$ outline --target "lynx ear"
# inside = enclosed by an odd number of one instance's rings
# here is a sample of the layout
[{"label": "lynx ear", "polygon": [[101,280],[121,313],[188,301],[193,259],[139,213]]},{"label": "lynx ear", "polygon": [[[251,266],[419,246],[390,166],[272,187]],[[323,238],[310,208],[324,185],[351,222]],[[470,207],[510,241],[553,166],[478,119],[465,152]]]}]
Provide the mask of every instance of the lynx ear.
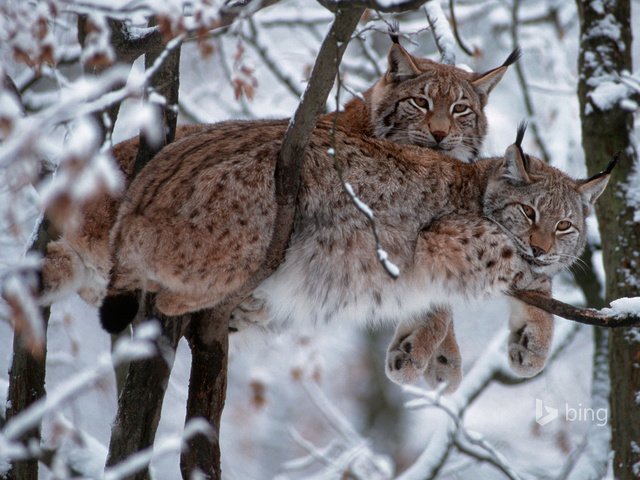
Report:
[{"label": "lynx ear", "polygon": [[477,89],[479,93],[488,96],[492,90],[500,81],[510,65],[516,62],[521,56],[521,52],[518,47],[511,52],[511,53],[502,65],[486,72],[471,82],[473,86]]},{"label": "lynx ear", "polygon": [[394,42],[392,45],[388,55],[388,69],[386,75],[388,80],[395,82],[400,82],[414,77],[421,73],[413,60],[412,56],[398,43]]},{"label": "lynx ear", "polygon": [[531,181],[528,171],[529,167],[529,160],[522,150],[521,143],[527,126],[525,122],[522,122],[519,126],[515,143],[511,145],[506,149],[504,159],[502,166],[503,170],[503,177],[519,183],[530,183]]},{"label": "lynx ear", "polygon": [[594,205],[596,201],[605,189],[608,183],[612,169],[613,169],[619,160],[620,155],[618,152],[608,165],[605,170],[583,181],[579,182],[578,190],[582,197],[585,206],[589,209]]}]

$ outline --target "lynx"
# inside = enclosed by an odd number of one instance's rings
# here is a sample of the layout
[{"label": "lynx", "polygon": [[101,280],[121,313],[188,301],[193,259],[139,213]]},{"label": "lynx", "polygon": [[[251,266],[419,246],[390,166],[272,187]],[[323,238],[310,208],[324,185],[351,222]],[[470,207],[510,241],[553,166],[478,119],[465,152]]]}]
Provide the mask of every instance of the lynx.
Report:
[{"label": "lynx", "polygon": [[[487,121],[483,111],[490,92],[501,79],[509,66],[519,58],[520,52],[516,49],[502,65],[481,74],[466,72],[460,69],[412,56],[400,44],[396,36],[392,36],[393,41],[388,57],[388,69],[383,77],[359,99],[352,99],[338,117],[338,124],[353,135],[376,136],[402,143],[415,144],[442,151],[462,161],[471,161],[475,158],[486,133]],[[49,245],[42,272],[43,301],[47,302],[76,290],[89,303],[98,304],[106,286],[110,263],[109,232],[115,220],[119,199],[102,194],[88,202],[82,209],[82,224],[63,228],[63,238]],[[114,147],[114,155],[124,175],[126,188],[131,178],[138,145],[137,139],[131,139]],[[207,131],[210,126],[181,126],[176,132],[177,139]],[[449,366],[459,370],[459,354],[450,349],[448,354],[444,351],[440,358],[449,358]],[[332,119],[334,114],[329,114],[325,119]],[[455,339],[447,344],[455,346]],[[457,372],[449,377],[460,377]]]},{"label": "lynx", "polygon": [[[424,333],[438,338],[429,345],[437,348],[447,333],[447,319],[416,330],[415,321],[421,325],[427,311],[436,316],[443,299],[481,297],[523,288],[550,294],[550,277],[573,262],[585,245],[585,216],[608,182],[609,170],[587,180],[576,181],[520,150],[523,129],[503,157],[464,164],[433,151],[374,139],[353,137],[324,123],[317,127],[306,153],[294,229],[284,261],[233,313],[235,322],[252,323],[278,330],[297,322],[395,322],[411,334],[398,340],[389,374],[403,381],[422,369],[430,354],[412,347]],[[261,263],[270,240],[276,208],[273,172],[286,121],[262,121],[247,129],[247,122],[229,122],[168,146],[136,177],[121,205],[111,238],[115,256],[109,295],[101,306],[101,319],[106,330],[116,330],[132,320],[137,310],[137,290],[156,292],[156,307],[169,317],[214,306],[243,284]],[[543,367],[552,337],[553,316],[512,299],[510,326],[509,361],[515,372],[526,376],[536,374]],[[334,147],[346,181],[375,214],[380,241],[402,273],[393,281],[378,264],[374,242],[365,217],[352,205],[333,168],[334,160],[326,151]],[[122,311],[125,299],[130,309]]]}]

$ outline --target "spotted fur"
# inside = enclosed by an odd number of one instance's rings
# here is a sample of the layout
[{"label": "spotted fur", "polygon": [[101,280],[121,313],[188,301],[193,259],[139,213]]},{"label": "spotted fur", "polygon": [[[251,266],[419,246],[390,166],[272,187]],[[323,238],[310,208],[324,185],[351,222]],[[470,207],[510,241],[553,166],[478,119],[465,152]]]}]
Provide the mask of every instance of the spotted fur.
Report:
[{"label": "spotted fur", "polygon": [[[579,183],[533,157],[526,162],[515,145],[508,148],[504,157],[466,165],[431,151],[372,139],[352,137],[339,129],[335,135],[337,159],[357,195],[374,210],[381,243],[401,271],[400,279],[392,281],[379,265],[367,221],[342,190],[327,150],[334,145],[330,125],[321,123],[314,133],[305,158],[294,230],[284,263],[254,291],[233,315],[272,329],[288,328],[301,322],[405,322],[422,317],[445,299],[482,297],[506,292],[515,287],[550,293],[550,277],[571,263],[585,245],[584,215],[607,183],[608,174]],[[120,208],[112,235],[115,257],[111,294],[143,290],[156,292],[157,309],[168,315],[177,315],[215,306],[247,280],[262,262],[271,237],[276,210],[273,171],[287,121],[253,122],[228,122],[168,146],[134,179]],[[511,312],[511,365],[521,375],[532,375],[542,369],[551,339],[552,316],[517,302]],[[557,209],[540,208],[537,219],[521,221],[528,211],[524,206],[538,205],[542,195]],[[535,250],[534,235],[550,239],[543,252]],[[106,327],[115,321],[102,313]],[[449,330],[440,327],[441,336]]]}]

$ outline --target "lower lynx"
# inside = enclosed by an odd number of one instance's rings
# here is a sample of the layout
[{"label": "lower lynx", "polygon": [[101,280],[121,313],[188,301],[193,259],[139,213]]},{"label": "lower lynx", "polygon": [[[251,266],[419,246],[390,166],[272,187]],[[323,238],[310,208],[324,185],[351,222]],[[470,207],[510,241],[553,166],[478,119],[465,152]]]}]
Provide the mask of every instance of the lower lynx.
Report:
[{"label": "lower lynx", "polygon": [[[435,316],[443,299],[478,297],[508,292],[512,289],[528,289],[550,294],[550,277],[573,262],[585,246],[585,216],[607,184],[609,172],[578,182],[520,150],[523,129],[503,157],[465,165],[427,150],[348,135],[325,124],[318,125],[306,152],[294,230],[284,262],[232,313],[235,324],[259,324],[271,329],[287,328],[297,322],[399,322],[399,333],[406,333],[391,353],[390,375],[399,381],[410,381],[429,359],[431,354],[412,347],[411,335],[431,334],[437,347],[447,334],[449,318],[430,323],[431,332],[415,330],[415,321],[431,310]],[[134,180],[120,208],[112,236],[115,265],[111,276],[110,293],[101,308],[101,318],[108,331],[122,328],[136,315],[133,307],[123,316],[121,300],[135,301],[137,290],[156,292],[156,307],[166,315],[177,315],[215,306],[243,284],[262,261],[271,237],[275,212],[273,172],[286,121],[265,121],[248,131],[241,122],[222,124],[201,135],[179,141],[165,148]],[[521,375],[533,375],[543,368],[551,340],[553,316],[512,299],[511,304],[509,358],[512,368]],[[374,211],[381,243],[402,272],[397,280],[391,279],[377,262],[374,242],[365,217],[353,206],[334,171],[329,149],[334,148],[345,177],[356,193]]]}]

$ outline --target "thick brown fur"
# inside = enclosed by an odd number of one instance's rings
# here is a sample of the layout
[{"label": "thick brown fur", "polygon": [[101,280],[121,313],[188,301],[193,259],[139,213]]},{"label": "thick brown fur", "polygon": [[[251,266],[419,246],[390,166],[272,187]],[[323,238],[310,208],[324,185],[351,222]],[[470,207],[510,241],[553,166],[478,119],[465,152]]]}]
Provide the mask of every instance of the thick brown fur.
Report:
[{"label": "thick brown fur", "polygon": [[[294,231],[284,263],[254,291],[250,299],[235,312],[234,321],[280,329],[296,322],[322,323],[331,320],[391,321],[411,324],[448,296],[479,297],[518,288],[550,293],[550,277],[573,262],[586,243],[585,214],[606,185],[609,175],[578,182],[536,159],[524,156],[517,144],[508,148],[504,157],[466,165],[428,150],[373,139],[354,137],[321,121],[306,151]],[[169,316],[216,306],[248,279],[261,263],[271,237],[276,210],[273,169],[287,121],[227,122],[168,146],[134,179],[120,208],[111,238],[116,260],[112,274],[111,294],[140,290],[157,292],[156,307]],[[512,366],[520,375],[533,375],[542,369],[552,337],[552,316],[519,302],[512,310],[509,353]],[[403,273],[397,281],[391,280],[378,263],[366,218],[351,204],[333,168],[333,158],[326,152],[334,147],[346,180],[374,213],[382,246]],[[417,324],[416,337],[438,338],[434,345],[441,344],[449,326],[444,320],[438,334],[432,325]],[[391,362],[389,374],[399,382],[411,380],[407,362]],[[433,332],[419,335],[427,327]]]}]

